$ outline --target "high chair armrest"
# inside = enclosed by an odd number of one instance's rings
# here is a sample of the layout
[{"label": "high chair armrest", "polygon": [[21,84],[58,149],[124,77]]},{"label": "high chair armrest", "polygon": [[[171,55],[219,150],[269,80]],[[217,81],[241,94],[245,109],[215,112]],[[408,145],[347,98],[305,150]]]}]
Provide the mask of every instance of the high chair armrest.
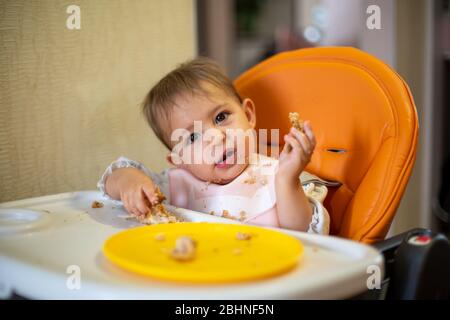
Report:
[{"label": "high chair armrest", "polygon": [[387,285],[385,299],[449,299],[450,295],[450,245],[448,239],[442,234],[438,234],[429,230],[417,228],[406,232],[380,242],[374,245],[378,250],[382,252],[385,258],[385,285]]},{"label": "high chair armrest", "polygon": [[385,263],[385,279],[389,279],[391,276],[393,271],[393,267],[395,260],[395,255],[396,251],[401,244],[404,240],[410,234],[418,234],[422,232],[427,232],[427,229],[420,228],[416,228],[405,232],[392,237],[376,243],[372,245],[383,254]]}]

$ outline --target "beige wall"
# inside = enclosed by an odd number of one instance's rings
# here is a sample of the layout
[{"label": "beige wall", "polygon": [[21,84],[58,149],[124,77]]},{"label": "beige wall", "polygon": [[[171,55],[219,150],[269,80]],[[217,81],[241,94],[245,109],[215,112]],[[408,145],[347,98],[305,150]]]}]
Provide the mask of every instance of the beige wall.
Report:
[{"label": "beige wall", "polygon": [[[165,167],[165,150],[148,128],[140,114],[139,105],[151,85],[178,63],[195,55],[195,32],[194,0],[138,0],[34,1],[22,0],[0,1],[0,202],[9,200],[83,189],[94,189],[99,176],[105,167],[115,158],[122,154],[141,161],[157,171]],[[66,9],[71,3],[81,6],[81,30],[67,30],[66,25]]]}]

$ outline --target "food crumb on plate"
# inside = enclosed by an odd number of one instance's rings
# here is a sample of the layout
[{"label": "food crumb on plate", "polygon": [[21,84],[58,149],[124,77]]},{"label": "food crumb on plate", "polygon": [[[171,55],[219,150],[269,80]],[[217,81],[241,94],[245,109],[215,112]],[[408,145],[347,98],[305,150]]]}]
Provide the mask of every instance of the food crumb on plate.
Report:
[{"label": "food crumb on plate", "polygon": [[233,254],[236,255],[241,255],[242,254],[242,250],[240,248],[237,248],[233,249]]},{"label": "food crumb on plate", "polygon": [[249,233],[241,232],[237,232],[236,237],[237,240],[250,240],[252,237],[253,236]]},{"label": "food crumb on plate", "polygon": [[183,262],[185,261],[189,261],[194,259],[196,255],[196,246],[197,244],[195,240],[188,236],[181,236],[176,239],[175,248],[172,250],[170,255],[172,259]]},{"label": "food crumb on plate", "polygon": [[160,241],[164,241],[166,238],[164,233],[159,233],[155,235],[155,240]]}]

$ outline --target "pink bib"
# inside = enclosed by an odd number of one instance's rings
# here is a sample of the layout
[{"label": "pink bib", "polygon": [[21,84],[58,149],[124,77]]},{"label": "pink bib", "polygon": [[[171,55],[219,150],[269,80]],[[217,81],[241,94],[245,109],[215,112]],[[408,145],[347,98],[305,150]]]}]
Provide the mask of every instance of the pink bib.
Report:
[{"label": "pink bib", "polygon": [[279,223],[276,208],[276,200],[274,180],[275,174],[275,169],[278,164],[278,160],[260,155],[257,155],[257,160],[254,164],[250,164],[243,173],[230,183],[225,185],[210,183],[200,180],[185,170],[176,168],[170,169],[168,173],[170,190],[170,203],[175,206],[206,213],[233,218],[245,222],[260,225],[279,227]]}]

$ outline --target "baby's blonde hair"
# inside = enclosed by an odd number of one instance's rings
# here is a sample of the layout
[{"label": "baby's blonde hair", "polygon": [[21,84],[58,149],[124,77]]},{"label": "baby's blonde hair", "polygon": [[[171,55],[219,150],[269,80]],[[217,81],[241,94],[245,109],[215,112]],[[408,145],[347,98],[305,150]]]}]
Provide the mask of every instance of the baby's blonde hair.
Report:
[{"label": "baby's blonde hair", "polygon": [[242,104],[242,100],[230,79],[226,76],[217,63],[208,58],[202,57],[198,57],[182,64],[162,78],[149,92],[144,100],[142,110],[148,123],[159,139],[163,143],[170,149],[169,137],[166,133],[168,121],[170,117],[170,112],[175,105],[174,99],[177,95],[186,93],[197,94],[199,93],[208,94],[202,87],[203,82],[211,84],[222,90]]}]

